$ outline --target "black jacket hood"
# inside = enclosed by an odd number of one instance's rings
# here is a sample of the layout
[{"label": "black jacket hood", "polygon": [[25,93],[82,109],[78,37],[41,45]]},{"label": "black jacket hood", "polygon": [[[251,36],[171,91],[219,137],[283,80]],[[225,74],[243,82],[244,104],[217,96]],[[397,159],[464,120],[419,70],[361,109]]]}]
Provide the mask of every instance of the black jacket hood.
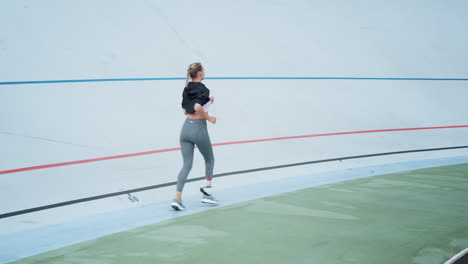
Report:
[{"label": "black jacket hood", "polygon": [[199,82],[189,82],[187,87],[185,88],[186,90],[187,95],[192,98],[196,98],[199,94],[203,93],[204,90],[207,89],[203,83]]}]

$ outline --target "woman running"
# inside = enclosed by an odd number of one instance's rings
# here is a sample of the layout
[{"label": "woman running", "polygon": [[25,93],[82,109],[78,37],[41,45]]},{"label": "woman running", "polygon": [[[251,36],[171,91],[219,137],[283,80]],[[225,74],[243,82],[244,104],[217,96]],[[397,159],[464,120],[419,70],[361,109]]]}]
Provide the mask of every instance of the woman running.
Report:
[{"label": "woman running", "polygon": [[[207,128],[207,120],[215,125],[217,117],[208,116],[208,107],[213,103],[214,98],[209,96],[211,91],[201,82],[204,78],[204,69],[200,63],[191,63],[188,68],[185,87],[182,94],[182,106],[186,118],[183,124],[180,135],[180,143],[183,160],[183,166],[178,175],[177,183],[176,198],[171,202],[171,207],[176,210],[185,210],[182,200],[182,191],[193,163],[194,146],[196,144],[205,161],[206,177],[206,186],[200,189],[203,192],[202,203],[218,204],[218,201],[204,191],[204,188],[211,188],[211,182],[213,175],[214,161],[214,157],[211,143]],[[191,77],[191,82],[188,81]]]}]

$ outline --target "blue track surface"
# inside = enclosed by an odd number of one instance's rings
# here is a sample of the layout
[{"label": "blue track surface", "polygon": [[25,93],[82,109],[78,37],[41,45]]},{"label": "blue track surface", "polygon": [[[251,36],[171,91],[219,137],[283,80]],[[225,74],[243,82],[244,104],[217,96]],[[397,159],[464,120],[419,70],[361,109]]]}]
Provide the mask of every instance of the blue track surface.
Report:
[{"label": "blue track surface", "polygon": [[[169,207],[169,201],[108,213],[83,218],[35,229],[0,236],[2,252],[0,254],[0,263],[5,263],[44,252],[114,233],[183,216],[217,208],[200,204],[198,196],[189,196],[184,199],[188,210],[183,212],[174,212]],[[468,162],[468,156],[458,156],[456,157],[409,161],[337,171],[315,174],[302,175],[260,184],[228,189],[216,194],[217,198],[222,201],[222,207],[259,198],[326,184],[366,177],[417,169],[459,164]]]}]

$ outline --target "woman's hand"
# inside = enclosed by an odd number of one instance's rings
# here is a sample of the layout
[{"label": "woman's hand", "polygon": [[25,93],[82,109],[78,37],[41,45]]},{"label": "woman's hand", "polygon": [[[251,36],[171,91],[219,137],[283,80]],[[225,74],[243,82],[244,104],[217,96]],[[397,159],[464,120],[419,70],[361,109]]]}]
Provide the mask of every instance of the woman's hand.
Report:
[{"label": "woman's hand", "polygon": [[209,116],[208,119],[208,121],[214,124],[216,123],[216,117],[212,116]]},{"label": "woman's hand", "polygon": [[210,97],[210,101],[213,105],[214,99],[214,97]]},{"label": "woman's hand", "polygon": [[207,112],[205,112],[203,108],[199,103],[195,104],[194,109],[203,119],[205,119],[214,124],[216,123],[216,117],[212,116],[209,116]]}]

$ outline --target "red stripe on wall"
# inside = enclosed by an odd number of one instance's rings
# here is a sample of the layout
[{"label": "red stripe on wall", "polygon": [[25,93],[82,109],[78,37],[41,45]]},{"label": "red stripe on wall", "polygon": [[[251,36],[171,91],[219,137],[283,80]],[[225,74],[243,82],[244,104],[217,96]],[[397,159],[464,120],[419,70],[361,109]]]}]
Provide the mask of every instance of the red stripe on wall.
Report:
[{"label": "red stripe on wall", "polygon": [[[306,138],[313,137],[334,136],[339,135],[360,134],[367,133],[390,132],[399,131],[422,130],[442,129],[463,128],[468,128],[468,125],[459,125],[455,126],[444,126],[430,127],[408,128],[386,129],[342,132],[328,133],[294,136],[260,139],[237,141],[218,143],[213,144],[211,145],[216,146],[252,143],[269,141],[273,141],[293,139]],[[43,169],[57,167],[81,164],[87,163],[124,158],[147,155],[166,152],[177,151],[181,148],[168,148],[164,149],[150,151],[126,154],[97,158],[74,161],[65,162],[42,165],[0,171],[0,174],[7,174],[19,172]]]}]

